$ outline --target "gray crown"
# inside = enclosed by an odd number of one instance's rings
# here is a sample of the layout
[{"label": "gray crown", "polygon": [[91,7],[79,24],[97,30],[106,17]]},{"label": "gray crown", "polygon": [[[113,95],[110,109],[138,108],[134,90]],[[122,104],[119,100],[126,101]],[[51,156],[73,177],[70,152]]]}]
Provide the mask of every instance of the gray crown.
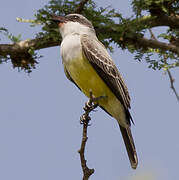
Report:
[{"label": "gray crown", "polygon": [[85,25],[91,28],[93,28],[93,26],[91,22],[86,18],[83,16],[79,14],[69,14],[66,16],[64,17],[68,20],[67,21],[77,22],[81,24]]}]

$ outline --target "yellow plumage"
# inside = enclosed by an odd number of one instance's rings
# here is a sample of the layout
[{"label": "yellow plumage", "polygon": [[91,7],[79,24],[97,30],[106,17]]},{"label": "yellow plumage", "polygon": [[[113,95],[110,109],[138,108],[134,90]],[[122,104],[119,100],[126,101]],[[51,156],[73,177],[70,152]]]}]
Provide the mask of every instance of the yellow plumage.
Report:
[{"label": "yellow plumage", "polygon": [[84,94],[85,94],[88,98],[91,90],[93,94],[96,97],[102,96],[106,96],[106,98],[104,98],[100,99],[98,103],[101,106],[110,114],[116,119],[118,120],[121,125],[125,127],[126,123],[124,109],[121,103],[120,102],[105,83],[104,82],[97,73],[85,57],[81,54],[78,58],[71,60],[70,63],[65,63],[65,67],[73,80],[79,87]]}]

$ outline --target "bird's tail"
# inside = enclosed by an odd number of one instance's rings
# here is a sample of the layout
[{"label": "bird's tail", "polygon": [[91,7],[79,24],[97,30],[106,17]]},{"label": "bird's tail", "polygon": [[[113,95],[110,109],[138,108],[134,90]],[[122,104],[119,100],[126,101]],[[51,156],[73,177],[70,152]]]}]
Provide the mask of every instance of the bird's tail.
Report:
[{"label": "bird's tail", "polygon": [[126,148],[130,162],[133,169],[136,169],[138,164],[138,160],[136,151],[132,135],[130,127],[125,128],[119,125],[120,127],[120,128],[122,135]]}]

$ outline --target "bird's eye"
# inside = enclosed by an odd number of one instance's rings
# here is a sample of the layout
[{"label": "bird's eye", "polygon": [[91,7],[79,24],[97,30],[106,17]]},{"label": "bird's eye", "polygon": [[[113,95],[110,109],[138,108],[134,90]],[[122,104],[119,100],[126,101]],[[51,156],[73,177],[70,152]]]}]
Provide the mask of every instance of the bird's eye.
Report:
[{"label": "bird's eye", "polygon": [[74,19],[78,19],[79,17],[75,15],[73,17]]}]

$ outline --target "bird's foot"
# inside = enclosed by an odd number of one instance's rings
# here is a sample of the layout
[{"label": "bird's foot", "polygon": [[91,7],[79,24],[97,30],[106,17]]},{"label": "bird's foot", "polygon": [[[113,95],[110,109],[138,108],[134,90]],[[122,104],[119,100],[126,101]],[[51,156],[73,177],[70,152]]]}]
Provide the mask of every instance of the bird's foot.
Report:
[{"label": "bird's foot", "polygon": [[106,96],[93,97],[95,96],[92,94],[92,91],[90,91],[90,97],[89,99],[85,104],[84,108],[83,108],[85,112],[80,118],[80,124],[84,124],[88,126],[92,125],[90,124],[89,123],[89,122],[91,119],[89,115],[90,112],[95,110],[98,106],[98,101],[102,99],[108,97]]}]

